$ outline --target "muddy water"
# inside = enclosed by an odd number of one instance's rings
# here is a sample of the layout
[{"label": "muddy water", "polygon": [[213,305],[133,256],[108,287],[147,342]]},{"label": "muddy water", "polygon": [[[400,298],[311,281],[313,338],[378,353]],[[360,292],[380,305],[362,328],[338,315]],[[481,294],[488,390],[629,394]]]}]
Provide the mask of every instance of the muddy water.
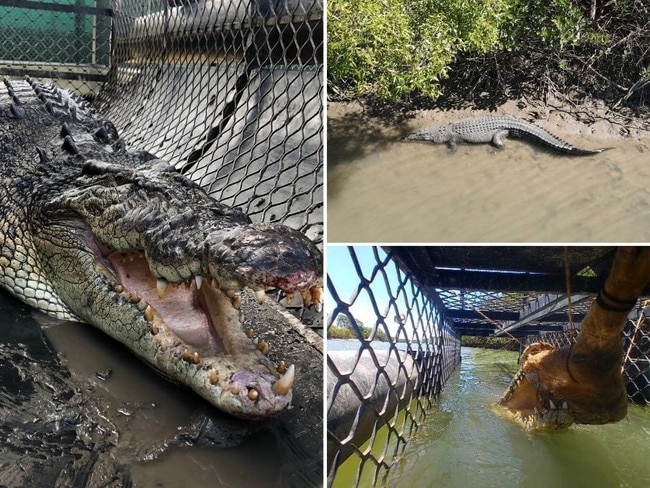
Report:
[{"label": "muddy water", "polygon": [[[269,421],[251,422],[238,420],[217,411],[193,393],[162,379],[120,345],[89,325],[57,321],[35,312],[4,293],[0,293],[0,418],[0,486],[156,486],[231,487],[254,486],[320,486],[322,480],[322,354],[310,354],[311,346],[303,344],[271,307],[255,305],[254,298],[245,296],[242,305],[247,323],[265,340],[282,351],[288,362],[296,365],[293,410]],[[267,334],[258,321],[270,328]]]},{"label": "muddy water", "polygon": [[498,151],[488,145],[462,145],[452,154],[446,146],[419,142],[400,142],[398,133],[376,122],[369,125],[348,126],[344,135],[335,122],[328,136],[328,240],[332,242],[593,242],[649,241],[650,235],[650,139],[595,138],[557,134],[577,146],[585,148],[614,147],[608,151],[594,156],[574,157],[559,155],[519,140],[506,140],[506,150]]},{"label": "muddy water", "polygon": [[390,472],[387,486],[443,486],[448,488],[511,487],[533,488],[558,487],[650,487],[650,464],[648,460],[648,447],[650,443],[650,409],[630,405],[627,418],[619,423],[599,426],[578,425],[560,433],[527,433],[513,422],[502,417],[492,406],[504,391],[517,367],[517,353],[467,348],[463,348],[461,367],[452,376],[441,396],[438,407],[429,415],[413,441],[407,446],[399,463]]},{"label": "muddy water", "polygon": [[[384,478],[380,473],[380,485],[393,488],[413,487],[478,488],[492,487],[513,488],[582,487],[605,488],[638,488],[650,486],[650,465],[648,461],[648,447],[650,439],[650,409],[629,404],[627,418],[615,424],[599,425],[575,425],[565,431],[552,433],[527,432],[505,416],[503,408],[495,406],[517,369],[518,353],[462,347],[460,366],[451,376],[435,405]],[[343,488],[351,485],[360,471],[360,486],[370,486],[375,473],[374,464],[367,461],[360,469],[358,456],[352,456],[339,467],[333,484],[334,488]],[[378,455],[390,440],[384,428],[377,434],[378,444],[374,451]]]}]

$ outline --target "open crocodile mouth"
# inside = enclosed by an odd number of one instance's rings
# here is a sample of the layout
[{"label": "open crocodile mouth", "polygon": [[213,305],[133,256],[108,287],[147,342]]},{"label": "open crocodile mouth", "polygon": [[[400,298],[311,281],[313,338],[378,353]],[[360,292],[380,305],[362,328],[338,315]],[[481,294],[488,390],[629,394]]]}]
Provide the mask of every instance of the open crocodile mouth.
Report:
[{"label": "open crocodile mouth", "polygon": [[506,408],[511,415],[527,430],[559,430],[567,428],[574,423],[574,416],[566,401],[556,402],[540,393],[536,386],[527,379],[525,371],[519,371],[512,381],[503,397],[499,403]]},{"label": "open crocodile mouth", "polygon": [[594,354],[578,351],[575,344],[556,349],[551,343],[540,342],[528,345],[521,355],[520,367],[498,404],[506,408],[511,417],[528,430],[561,430],[567,428],[574,423],[585,424],[600,424],[618,421],[625,417],[627,410],[627,398],[620,372],[621,357],[616,353],[612,355],[598,352]]},{"label": "open crocodile mouth", "polygon": [[[286,367],[283,360],[274,365],[267,356],[269,346],[266,342],[254,340],[251,330],[244,331],[241,322],[239,290],[222,288],[215,279],[200,276],[174,283],[152,276],[147,258],[140,252],[125,254],[112,251],[95,241],[91,243],[87,241],[95,255],[95,269],[109,284],[116,310],[126,305],[140,313],[139,322],[145,325],[132,325],[140,330],[132,336],[129,330],[116,331],[121,327],[106,327],[84,317],[121,342],[165,376],[175,382],[189,387],[223,411],[242,418],[252,419],[268,417],[284,410],[290,405],[295,374],[294,364]],[[313,287],[302,293],[303,297],[317,304],[320,300],[320,287]],[[261,304],[265,297],[264,290],[256,290],[254,295]]]}]

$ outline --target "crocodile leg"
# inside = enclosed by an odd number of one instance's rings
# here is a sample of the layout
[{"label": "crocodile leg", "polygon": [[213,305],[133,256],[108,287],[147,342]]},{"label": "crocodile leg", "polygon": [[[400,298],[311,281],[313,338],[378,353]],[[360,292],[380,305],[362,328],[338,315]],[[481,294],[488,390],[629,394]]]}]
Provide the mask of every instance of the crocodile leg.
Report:
[{"label": "crocodile leg", "polygon": [[509,133],[509,130],[505,129],[504,130],[500,130],[496,132],[493,136],[492,141],[491,140],[492,145],[501,150],[505,149],[505,145],[503,141],[504,138],[508,137]]}]

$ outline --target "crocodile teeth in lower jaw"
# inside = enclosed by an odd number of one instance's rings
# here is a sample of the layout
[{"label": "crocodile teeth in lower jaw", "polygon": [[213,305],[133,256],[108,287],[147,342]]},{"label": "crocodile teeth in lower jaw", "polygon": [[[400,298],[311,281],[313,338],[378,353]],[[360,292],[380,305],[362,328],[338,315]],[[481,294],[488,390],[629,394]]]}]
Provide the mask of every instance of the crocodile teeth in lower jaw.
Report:
[{"label": "crocodile teeth in lower jaw", "polygon": [[[127,259],[127,265],[121,257],[117,258],[109,254],[111,269],[105,268],[105,272],[116,284],[115,289],[129,301],[141,309],[145,320],[150,324],[149,340],[155,342],[157,350],[181,364],[183,368],[194,368],[197,372],[206,371],[206,383],[220,390],[219,401],[228,404],[230,395],[237,401],[251,404],[250,411],[228,411],[233,415],[248,418],[264,417],[281,411],[288,407],[295,378],[295,367],[272,363],[265,357],[269,350],[268,342],[252,339],[252,331],[244,332],[240,320],[239,306],[241,298],[235,290],[221,291],[214,279],[191,279],[188,288],[185,283],[172,283],[152,277],[145,257],[136,255]],[[211,396],[217,392],[201,394],[201,386],[197,392],[211,401]],[[261,412],[257,412],[254,407],[266,403]],[[145,358],[146,362],[152,362],[151,358]],[[254,294],[259,299],[260,291]],[[153,358],[159,362],[165,359]]]},{"label": "crocodile teeth in lower jaw", "polygon": [[281,379],[275,382],[272,387],[275,392],[281,395],[286,395],[292,388],[295,377],[295,368],[293,364],[288,367],[285,374],[281,378]]}]

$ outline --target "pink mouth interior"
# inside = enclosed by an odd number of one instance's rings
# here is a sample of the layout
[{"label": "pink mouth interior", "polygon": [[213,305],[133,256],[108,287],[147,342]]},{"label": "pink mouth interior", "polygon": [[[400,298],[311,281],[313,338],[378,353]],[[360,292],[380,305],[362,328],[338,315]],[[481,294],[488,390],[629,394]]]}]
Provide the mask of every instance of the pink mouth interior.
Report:
[{"label": "pink mouth interior", "polygon": [[[203,283],[199,291],[193,279],[188,290],[184,283],[177,284],[167,283],[162,299],[158,297],[156,280],[151,274],[147,261],[142,257],[130,256],[125,260],[117,253],[111,253],[108,257],[121,282],[125,288],[141,297],[158,312],[168,326],[181,340],[194,347],[203,355],[212,356],[227,353],[217,334],[215,326],[206,312],[204,289],[209,287],[209,283]],[[216,293],[220,293],[215,290],[210,290]]]}]

